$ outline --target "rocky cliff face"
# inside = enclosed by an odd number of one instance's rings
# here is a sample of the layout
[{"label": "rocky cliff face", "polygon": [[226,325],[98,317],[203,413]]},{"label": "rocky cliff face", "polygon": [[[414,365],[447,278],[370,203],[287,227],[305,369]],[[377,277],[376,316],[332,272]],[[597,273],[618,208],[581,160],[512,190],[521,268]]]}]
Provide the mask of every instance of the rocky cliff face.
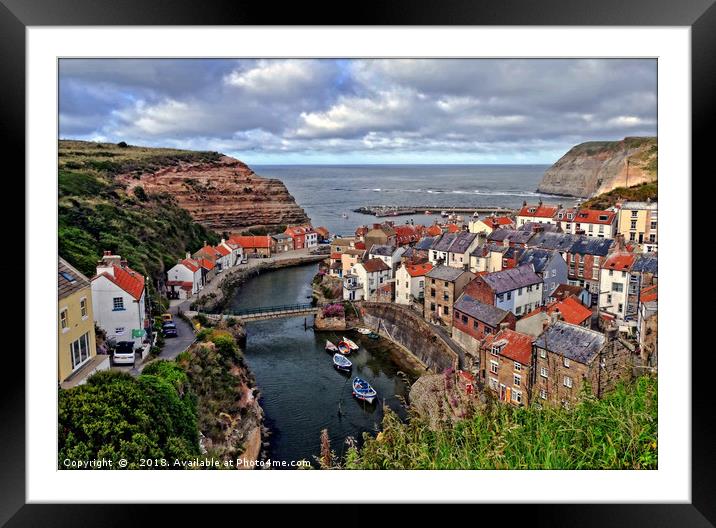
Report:
[{"label": "rocky cliff face", "polygon": [[575,146],[547,170],[538,188],[539,192],[588,198],[603,193],[608,192],[618,187],[629,187],[643,183],[657,181],[657,137],[628,137],[621,141],[603,142],[587,142]]},{"label": "rocky cliff face", "polygon": [[257,175],[246,164],[227,156],[222,156],[217,161],[199,162],[183,162],[141,175],[129,174],[119,176],[130,191],[137,186],[143,187],[146,193],[167,193],[173,196],[180,207],[188,211],[197,222],[218,232],[235,232],[254,227],[270,227],[311,222],[304,210],[298,205],[280,180],[263,178]]}]

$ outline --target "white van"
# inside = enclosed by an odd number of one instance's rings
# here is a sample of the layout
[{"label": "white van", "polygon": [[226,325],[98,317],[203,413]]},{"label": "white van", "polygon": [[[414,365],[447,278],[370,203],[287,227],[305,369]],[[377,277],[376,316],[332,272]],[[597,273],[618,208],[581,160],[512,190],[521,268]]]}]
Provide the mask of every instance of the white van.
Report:
[{"label": "white van", "polygon": [[114,350],[112,357],[114,364],[127,364],[134,365],[135,360],[134,341],[118,341]]}]

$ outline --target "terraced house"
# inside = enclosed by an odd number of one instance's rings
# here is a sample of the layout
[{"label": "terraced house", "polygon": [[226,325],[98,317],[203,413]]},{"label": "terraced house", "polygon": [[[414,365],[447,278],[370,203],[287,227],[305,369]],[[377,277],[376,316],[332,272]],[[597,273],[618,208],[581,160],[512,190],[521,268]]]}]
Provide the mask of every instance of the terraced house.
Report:
[{"label": "terraced house", "polygon": [[481,348],[483,367],[480,377],[485,381],[488,388],[493,391],[499,400],[517,406],[529,406],[531,392],[532,378],[532,347],[533,337],[508,329],[504,329],[495,334],[487,336]]},{"label": "terraced house", "polygon": [[518,267],[478,276],[465,288],[465,292],[473,298],[479,301],[511,312],[517,316],[527,313],[533,309],[542,305],[542,279],[534,271],[532,265],[523,265]]},{"label": "terraced house", "polygon": [[453,321],[452,313],[453,305],[468,284],[475,276],[471,272],[443,265],[435,267],[426,274],[424,312],[424,317],[429,321],[439,322],[451,328]]},{"label": "terraced house", "polygon": [[58,382],[62,388],[69,388],[84,383],[88,377],[96,371],[109,369],[110,365],[109,356],[97,354],[96,346],[91,285],[89,279],[63,259],[59,257],[58,271]]},{"label": "terraced house", "polygon": [[482,303],[464,292],[454,304],[452,336],[454,340],[464,348],[469,357],[468,366],[474,373],[478,373],[478,369],[482,364],[479,351],[481,342],[485,337],[496,333],[502,328],[515,328],[516,320],[515,316],[510,312],[488,304]]}]

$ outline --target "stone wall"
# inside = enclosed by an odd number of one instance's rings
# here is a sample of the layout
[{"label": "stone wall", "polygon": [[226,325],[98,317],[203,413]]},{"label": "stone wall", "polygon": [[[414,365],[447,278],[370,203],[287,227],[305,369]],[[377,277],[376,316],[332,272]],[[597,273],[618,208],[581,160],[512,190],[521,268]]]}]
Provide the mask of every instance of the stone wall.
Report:
[{"label": "stone wall", "polygon": [[390,303],[362,302],[358,304],[365,325],[412,353],[430,370],[434,372],[441,372],[448,368],[456,368],[458,364],[458,356],[431,326],[412,310],[406,307]]}]

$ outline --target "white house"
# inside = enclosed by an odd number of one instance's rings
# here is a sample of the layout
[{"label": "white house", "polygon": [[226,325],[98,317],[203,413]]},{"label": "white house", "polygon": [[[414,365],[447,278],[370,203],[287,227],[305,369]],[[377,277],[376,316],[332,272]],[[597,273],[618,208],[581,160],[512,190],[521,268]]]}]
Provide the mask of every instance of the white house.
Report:
[{"label": "white house", "polygon": [[311,226],[307,226],[305,232],[305,247],[309,248],[318,247],[318,234]]},{"label": "white house", "polygon": [[363,297],[367,300],[372,300],[378,288],[391,280],[391,268],[382,260],[376,258],[352,265],[350,274],[357,276],[357,281],[363,288]]},{"label": "white house", "polygon": [[424,263],[420,264],[404,264],[400,266],[396,272],[395,283],[395,302],[400,304],[409,305],[414,301],[423,303],[424,296],[425,276],[433,267],[431,263]]},{"label": "white house", "polygon": [[390,245],[382,245],[374,244],[369,251],[369,259],[380,259],[391,268],[391,277],[392,277],[400,264],[402,255],[406,252],[406,247],[397,247]]},{"label": "white house", "polygon": [[607,258],[602,267],[600,274],[599,311],[604,313],[611,314],[622,324],[628,311],[629,291],[631,269],[634,263],[636,257],[633,253],[615,252]]},{"label": "white house", "polygon": [[108,338],[113,338],[117,341],[134,341],[135,347],[139,347],[145,338],[150,323],[147,317],[145,303],[145,281],[142,275],[128,267],[119,255],[113,255],[106,250],[96,269],[96,274],[91,280],[92,300],[95,321],[99,327],[105,330]]},{"label": "white house", "polygon": [[184,300],[197,293],[202,289],[202,275],[199,263],[188,257],[180,261],[167,272],[167,288],[170,298],[174,298]]},{"label": "white house", "polygon": [[470,265],[470,253],[479,245],[480,241],[478,234],[464,231],[456,234],[447,251],[447,256],[446,265],[461,269],[468,270]]},{"label": "white house", "polygon": [[363,286],[357,275],[350,273],[343,274],[343,300],[356,301],[363,300],[364,297],[363,292]]},{"label": "white house", "polygon": [[562,207],[545,205],[541,201],[536,205],[528,204],[523,201],[523,207],[516,213],[516,224],[518,228],[527,223],[539,223],[556,224],[557,222],[556,216],[560,208]]},{"label": "white house", "polygon": [[576,234],[581,234],[592,237],[603,238],[614,238],[617,231],[617,215],[615,211],[584,209],[560,209],[556,216],[557,220],[557,224],[565,233]]}]

